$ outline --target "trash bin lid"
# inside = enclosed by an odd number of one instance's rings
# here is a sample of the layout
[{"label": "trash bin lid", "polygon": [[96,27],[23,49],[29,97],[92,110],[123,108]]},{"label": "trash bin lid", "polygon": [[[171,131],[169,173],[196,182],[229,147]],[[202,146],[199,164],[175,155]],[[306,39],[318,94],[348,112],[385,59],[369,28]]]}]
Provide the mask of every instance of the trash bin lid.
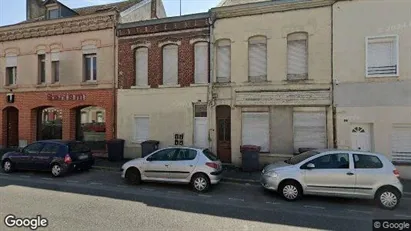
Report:
[{"label": "trash bin lid", "polygon": [[261,147],[256,145],[242,145],[240,148],[241,151],[258,151],[258,153],[261,149]]},{"label": "trash bin lid", "polygon": [[154,144],[158,145],[159,143],[159,141],[155,140],[145,140],[147,141],[143,141],[142,144],[147,144],[145,143],[150,144]]}]

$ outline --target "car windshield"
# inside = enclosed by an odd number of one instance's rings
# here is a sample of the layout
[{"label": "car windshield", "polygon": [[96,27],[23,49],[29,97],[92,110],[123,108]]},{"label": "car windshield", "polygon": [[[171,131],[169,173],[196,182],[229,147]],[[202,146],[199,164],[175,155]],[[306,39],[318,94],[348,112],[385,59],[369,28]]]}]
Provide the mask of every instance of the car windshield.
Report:
[{"label": "car windshield", "polygon": [[203,154],[209,159],[212,161],[216,161],[220,159],[216,156],[218,155],[216,155],[207,149],[205,149],[204,151],[203,149]]},{"label": "car windshield", "polygon": [[293,165],[297,164],[315,155],[319,154],[319,152],[315,151],[308,151],[293,157],[288,160],[284,161],[287,163]]}]

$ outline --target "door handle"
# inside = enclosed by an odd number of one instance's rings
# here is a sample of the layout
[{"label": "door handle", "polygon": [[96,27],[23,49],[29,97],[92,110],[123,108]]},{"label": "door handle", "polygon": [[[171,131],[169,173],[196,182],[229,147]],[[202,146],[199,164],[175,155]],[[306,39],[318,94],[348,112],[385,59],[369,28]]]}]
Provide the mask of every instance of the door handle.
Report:
[{"label": "door handle", "polygon": [[345,174],[352,176],[350,175],[355,175],[353,174],[355,173],[349,172]]}]

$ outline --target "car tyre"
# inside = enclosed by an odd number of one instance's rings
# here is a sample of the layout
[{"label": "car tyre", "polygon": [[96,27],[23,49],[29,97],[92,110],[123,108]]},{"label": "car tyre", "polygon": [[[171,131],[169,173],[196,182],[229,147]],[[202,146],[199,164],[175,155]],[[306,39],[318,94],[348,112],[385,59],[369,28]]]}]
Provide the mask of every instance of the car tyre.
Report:
[{"label": "car tyre", "polygon": [[293,181],[285,181],[287,182],[282,183],[279,188],[279,192],[284,199],[288,201],[295,201],[301,198],[302,196],[302,191],[300,186],[297,182]]},{"label": "car tyre", "polygon": [[206,192],[209,190],[211,184],[209,179],[205,174],[201,173],[198,173],[194,175],[191,181],[191,185],[194,191],[201,193]]},{"label": "car tyre", "polygon": [[61,165],[57,164],[53,164],[51,170],[52,176],[55,177],[61,177],[63,174],[63,167],[62,169]]},{"label": "car tyre", "polygon": [[398,206],[400,203],[400,194],[397,190],[390,187],[386,187],[381,189],[376,193],[376,195],[375,200],[379,207],[381,207],[383,209],[389,210],[393,210],[398,207]]},{"label": "car tyre", "polygon": [[141,175],[138,169],[134,167],[127,169],[125,177],[127,181],[127,183],[134,185],[137,185],[141,183]]},{"label": "car tyre", "polygon": [[3,165],[2,166],[3,170],[5,173],[9,173],[13,172],[14,168],[13,163],[8,159],[7,159],[3,161]]}]

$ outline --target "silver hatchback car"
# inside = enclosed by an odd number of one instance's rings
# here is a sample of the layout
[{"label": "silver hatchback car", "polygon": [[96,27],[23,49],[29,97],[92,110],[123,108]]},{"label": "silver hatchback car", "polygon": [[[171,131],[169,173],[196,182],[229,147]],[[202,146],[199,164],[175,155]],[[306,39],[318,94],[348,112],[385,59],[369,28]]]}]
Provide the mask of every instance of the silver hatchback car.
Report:
[{"label": "silver hatchback car", "polygon": [[286,200],[291,201],[298,199],[303,195],[313,195],[373,199],[383,208],[392,210],[397,207],[403,194],[403,187],[399,179],[399,172],[391,162],[384,155],[375,153],[344,150],[312,150],[293,157],[287,160],[269,165],[263,169],[261,177],[261,184],[265,189],[276,191],[283,196]]},{"label": "silver hatchback car", "polygon": [[207,149],[187,147],[171,147],[160,149],[143,158],[139,158],[126,162],[122,167],[122,178],[125,178],[130,184],[138,184],[142,181],[151,181],[175,183],[190,183],[195,191],[202,192],[207,191],[211,185],[216,184],[221,180],[223,170],[221,161],[219,160],[217,156]]}]

